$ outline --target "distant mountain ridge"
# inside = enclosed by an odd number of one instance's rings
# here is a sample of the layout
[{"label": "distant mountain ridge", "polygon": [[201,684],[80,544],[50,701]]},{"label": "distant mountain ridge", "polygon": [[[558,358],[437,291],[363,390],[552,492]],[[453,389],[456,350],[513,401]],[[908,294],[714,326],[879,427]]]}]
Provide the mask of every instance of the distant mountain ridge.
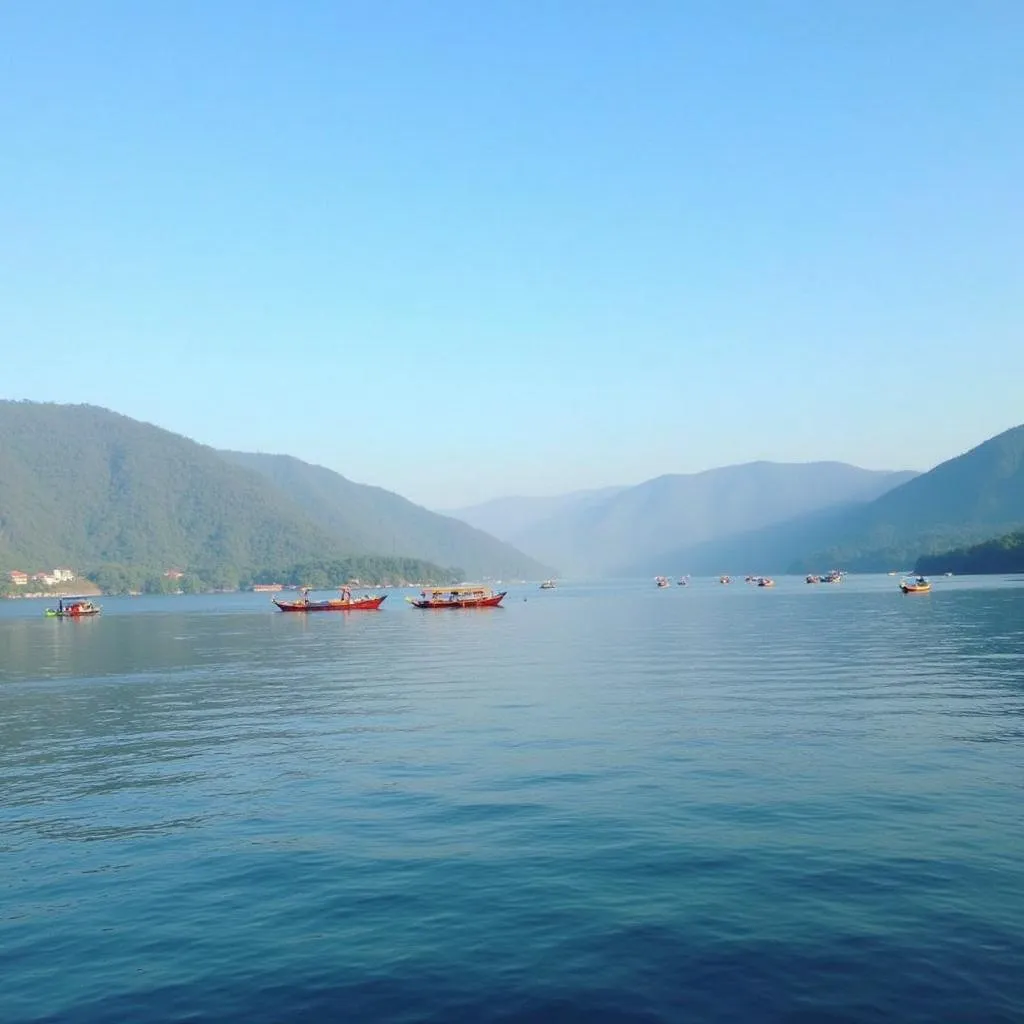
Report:
[{"label": "distant mountain ridge", "polygon": [[546,574],[548,570],[514,549],[461,523],[437,515],[378,488],[362,487],[326,470],[283,457],[226,455],[178,435],[95,406],[0,401],[0,567],[125,564],[153,567],[212,567],[253,570],[344,559],[355,554],[427,559],[416,548],[430,549],[444,569],[455,565],[471,575]]},{"label": "distant mountain ridge", "polygon": [[668,567],[664,571],[723,572],[818,572],[835,566],[854,571],[893,571],[912,565],[920,558],[979,543],[1024,527],[1024,425],[1010,429],[868,501],[847,503],[774,524],[698,544],[685,544],[666,551],[653,561],[632,566],[634,572],[648,569],[653,562]]},{"label": "distant mountain ridge", "polygon": [[555,496],[514,496],[497,498],[480,504],[452,510],[439,510],[440,514],[458,519],[501,539],[514,543],[511,538],[522,535],[529,529],[553,516],[581,510],[599,503],[626,489],[620,486],[611,486],[603,488],[583,490]]},{"label": "distant mountain ridge", "polygon": [[666,475],[587,500],[569,500],[555,513],[505,537],[516,546],[570,574],[598,576],[647,574],[677,570],[660,562],[664,553],[718,540],[853,501],[867,501],[913,477],[911,472],[873,471],[835,462],[793,464],[757,462],[687,474]]}]

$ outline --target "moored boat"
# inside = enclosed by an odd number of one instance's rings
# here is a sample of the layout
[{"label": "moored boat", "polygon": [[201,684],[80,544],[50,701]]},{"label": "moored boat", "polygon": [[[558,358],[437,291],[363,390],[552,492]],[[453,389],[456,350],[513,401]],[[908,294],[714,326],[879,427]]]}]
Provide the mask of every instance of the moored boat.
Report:
[{"label": "moored boat", "polygon": [[720,576],[719,582],[722,584],[729,584],[732,582],[731,577],[727,575]]},{"label": "moored boat", "polygon": [[658,576],[654,578],[658,588],[665,588],[670,586],[670,582],[667,577],[663,576]]},{"label": "moored boat", "polygon": [[349,586],[340,589],[341,597],[323,600],[309,600],[309,588],[303,588],[303,597],[295,601],[285,601],[274,598],[273,603],[283,612],[349,611],[362,610],[377,610],[388,595],[353,597]]},{"label": "moored boat", "polygon": [[539,589],[556,589],[556,581],[553,579],[547,579],[540,584]]},{"label": "moored boat", "polygon": [[775,587],[775,582],[772,578],[765,577],[758,578],[757,585],[760,587]]},{"label": "moored boat", "polygon": [[466,608],[490,608],[499,606],[507,591],[495,592],[489,588],[475,585],[436,587],[422,590],[419,598],[406,597],[406,600],[415,607],[423,609]]},{"label": "moored boat", "polygon": [[91,600],[83,597],[59,598],[57,609],[47,608],[45,612],[46,617],[71,618],[79,618],[99,615],[102,609]]}]

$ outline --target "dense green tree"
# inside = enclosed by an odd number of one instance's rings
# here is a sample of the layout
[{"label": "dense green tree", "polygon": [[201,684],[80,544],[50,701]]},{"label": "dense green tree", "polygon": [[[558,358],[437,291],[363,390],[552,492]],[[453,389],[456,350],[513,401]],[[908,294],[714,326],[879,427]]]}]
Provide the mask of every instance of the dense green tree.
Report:
[{"label": "dense green tree", "polygon": [[965,548],[960,548],[937,554],[921,556],[915,566],[917,572],[928,574],[951,572],[958,574],[996,574],[1024,572],[1024,531],[1017,531]]}]

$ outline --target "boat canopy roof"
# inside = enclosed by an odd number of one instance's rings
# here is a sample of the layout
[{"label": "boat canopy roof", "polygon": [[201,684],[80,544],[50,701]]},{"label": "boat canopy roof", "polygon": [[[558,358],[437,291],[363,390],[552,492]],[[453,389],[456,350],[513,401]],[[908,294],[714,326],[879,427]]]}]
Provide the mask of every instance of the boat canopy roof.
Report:
[{"label": "boat canopy roof", "polygon": [[490,588],[478,585],[448,585],[450,586],[432,587],[424,588],[423,593],[444,594],[454,593],[467,594],[488,593]]}]

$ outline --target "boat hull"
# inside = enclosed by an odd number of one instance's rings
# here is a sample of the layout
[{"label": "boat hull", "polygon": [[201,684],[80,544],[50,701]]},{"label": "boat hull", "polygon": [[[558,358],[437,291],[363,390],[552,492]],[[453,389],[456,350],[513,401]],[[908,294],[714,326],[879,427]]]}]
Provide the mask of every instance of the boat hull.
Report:
[{"label": "boat hull", "polygon": [[322,601],[296,601],[292,602],[273,600],[278,609],[284,612],[304,613],[309,612],[322,612],[370,611],[378,609],[388,595],[383,595],[359,599],[333,599]]},{"label": "boat hull", "polygon": [[900,588],[903,594],[925,593],[929,593],[931,589],[930,585],[925,586],[907,585],[901,585]]},{"label": "boat hull", "polygon": [[425,609],[450,609],[489,608],[498,607],[505,596],[507,592],[503,592],[484,598],[471,598],[452,600],[410,599],[410,603],[416,608]]}]

